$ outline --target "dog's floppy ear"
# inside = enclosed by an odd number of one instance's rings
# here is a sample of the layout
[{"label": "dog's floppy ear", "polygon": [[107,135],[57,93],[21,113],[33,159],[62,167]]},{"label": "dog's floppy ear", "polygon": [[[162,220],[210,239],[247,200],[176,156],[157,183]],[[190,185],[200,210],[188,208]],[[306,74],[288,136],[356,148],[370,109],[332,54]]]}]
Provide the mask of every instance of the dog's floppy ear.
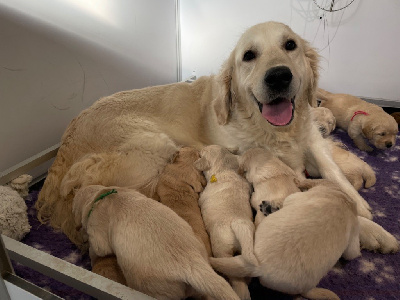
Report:
[{"label": "dog's floppy ear", "polygon": [[320,57],[319,55],[314,48],[310,46],[310,45],[307,41],[303,40],[305,47],[305,55],[308,65],[310,73],[309,76],[310,76],[310,80],[309,85],[307,89],[308,99],[310,106],[315,107],[317,107],[317,100],[316,93],[318,84],[319,76],[319,63]]},{"label": "dog's floppy ear", "polygon": [[194,166],[200,171],[206,171],[210,169],[211,168],[210,164],[206,158],[204,157],[202,157],[200,158],[194,162]]},{"label": "dog's floppy ear", "polygon": [[218,96],[214,100],[213,107],[217,117],[218,124],[223,125],[228,123],[229,116],[232,104],[232,97],[231,86],[233,67],[232,63],[233,61],[233,55],[231,55],[229,59],[223,64],[221,71],[217,78],[220,85],[221,90]]},{"label": "dog's floppy ear", "polygon": [[365,137],[369,140],[371,140],[373,138],[374,130],[375,129],[370,122],[364,122],[362,125],[362,132]]}]

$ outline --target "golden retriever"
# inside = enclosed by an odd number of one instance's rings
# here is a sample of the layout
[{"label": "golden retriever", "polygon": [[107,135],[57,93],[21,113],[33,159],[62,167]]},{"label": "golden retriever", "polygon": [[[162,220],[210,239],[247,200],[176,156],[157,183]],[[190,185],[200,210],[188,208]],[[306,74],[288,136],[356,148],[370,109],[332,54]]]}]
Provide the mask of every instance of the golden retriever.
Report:
[{"label": "golden retriever", "polygon": [[251,205],[256,210],[256,214],[254,222],[256,227],[258,226],[266,214],[273,212],[281,208],[286,197],[296,192],[300,191],[295,182],[297,177],[293,170],[276,157],[269,151],[263,148],[252,148],[243,153],[239,159],[240,165],[240,169],[244,174],[246,178],[253,186],[253,192],[251,198]]},{"label": "golden retriever", "polygon": [[201,171],[197,170],[194,166],[194,162],[200,158],[199,151],[194,148],[188,147],[182,147],[176,155],[173,162],[167,165],[160,176],[156,189],[156,195],[159,201],[170,208],[186,221],[189,223],[199,240],[205,245],[208,255],[212,256],[211,247],[209,237],[204,224],[198,202],[199,198],[199,193],[203,191],[203,187],[206,185],[206,181]]},{"label": "golden retriever", "polygon": [[126,280],[128,286],[158,299],[184,299],[189,296],[209,296],[219,300],[239,299],[226,280],[217,274],[210,265],[205,247],[195,236],[191,227],[171,209],[155,201],[132,189],[92,185],[79,189],[76,193],[72,208],[76,224],[81,226],[87,233],[91,252],[101,257],[115,253],[119,265]]},{"label": "golden retriever", "polygon": [[336,128],[336,120],[333,114],[328,108],[322,107],[312,107],[311,109],[311,113],[313,120],[317,125],[318,128],[320,132],[324,138],[328,137],[332,131]]},{"label": "golden retriever", "polygon": [[321,290],[313,290],[321,280],[342,256],[346,259],[353,259],[361,255],[360,251],[359,228],[356,205],[341,189],[337,184],[324,180],[312,180],[308,179],[300,183],[300,189],[311,188],[307,191],[295,193],[287,197],[284,201],[282,209],[265,217],[256,229],[254,249],[259,264],[252,264],[241,256],[236,256],[232,258],[210,258],[211,265],[217,270],[229,276],[243,276],[258,277],[263,286],[282,292],[290,294],[302,294],[305,298],[316,299],[340,299],[333,296],[332,292],[325,290],[326,295],[322,298]]},{"label": "golden retriever", "polygon": [[[256,260],[253,247],[254,230],[253,217],[249,201],[251,190],[250,184],[242,176],[238,174],[239,168],[238,158],[227,150],[227,149],[217,145],[210,145],[202,149],[200,153],[201,158],[196,161],[194,166],[203,172],[207,180],[207,184],[204,190],[200,195],[199,204],[205,225],[210,237],[213,255],[215,257],[231,257],[236,253],[241,253],[244,258],[254,263]],[[232,286],[241,299],[250,299],[250,295],[246,281],[242,279],[238,279],[233,277],[229,278]]]},{"label": "golden retriever", "polygon": [[[312,164],[324,178],[337,182],[341,187],[357,204],[358,214],[372,219],[367,202],[363,199],[345,177],[326,149],[327,145],[310,117],[310,104],[315,107],[315,95],[318,79],[318,54],[310,45],[287,26],[276,22],[267,22],[250,27],[241,37],[218,75],[201,77],[192,83],[183,82],[120,92],[99,100],[73,120],[64,133],[58,153],[45,181],[36,204],[39,219],[61,229],[75,244],[83,244],[82,234],[75,230],[76,225],[72,213],[73,188],[66,194],[60,195],[61,182],[73,165],[84,159],[92,159],[92,169],[98,173],[94,178],[104,185],[130,186],[143,192],[153,198],[159,175],[181,145],[192,146],[200,149],[207,145],[216,144],[242,152],[250,148],[259,147],[268,149],[301,176],[308,165]],[[380,240],[380,246],[397,250],[398,244],[394,245],[391,239]],[[97,166],[96,160],[101,154],[101,164]],[[368,226],[379,226],[372,221]]]},{"label": "golden retriever", "polygon": [[366,139],[378,149],[388,149],[394,146],[396,141],[396,136],[398,132],[398,125],[395,119],[380,107],[374,104],[365,101],[357,97],[346,94],[333,94],[322,89],[318,89],[317,94],[317,98],[321,100],[320,107],[325,107],[331,110],[336,119],[337,125],[341,129],[346,130],[356,146],[361,150],[366,151],[371,151],[374,149],[366,143]]}]

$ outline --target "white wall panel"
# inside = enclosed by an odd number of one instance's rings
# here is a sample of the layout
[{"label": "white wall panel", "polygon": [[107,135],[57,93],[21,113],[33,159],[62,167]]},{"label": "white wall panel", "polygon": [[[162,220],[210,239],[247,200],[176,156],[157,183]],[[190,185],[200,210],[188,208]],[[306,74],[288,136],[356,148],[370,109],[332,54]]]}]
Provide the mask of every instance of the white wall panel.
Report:
[{"label": "white wall panel", "polygon": [[[181,14],[182,78],[190,77],[193,71],[199,76],[218,72],[220,66],[227,57],[242,33],[249,27],[258,23],[273,20],[288,24],[297,33],[312,43],[322,56],[321,69],[321,86],[333,92],[343,92],[365,97],[385,99],[395,101],[400,107],[400,60],[398,56],[400,29],[400,0],[355,0],[349,7],[342,11],[324,14],[318,9],[313,0],[252,0],[248,1],[234,0],[192,0],[190,1],[181,1]],[[349,4],[350,0],[336,0],[337,3]],[[316,0],[318,4],[332,2],[327,0]]]},{"label": "white wall panel", "polygon": [[100,97],[122,90],[175,82],[177,81],[176,30],[175,1],[171,0],[18,0],[0,0],[0,168],[1,172],[59,142],[62,134],[70,120]]}]

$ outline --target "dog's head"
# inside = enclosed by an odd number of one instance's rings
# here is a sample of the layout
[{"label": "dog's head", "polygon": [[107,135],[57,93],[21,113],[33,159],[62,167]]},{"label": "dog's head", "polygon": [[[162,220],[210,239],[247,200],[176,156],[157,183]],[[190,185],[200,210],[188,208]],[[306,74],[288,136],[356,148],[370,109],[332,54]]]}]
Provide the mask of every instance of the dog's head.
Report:
[{"label": "dog's head", "polygon": [[218,145],[212,145],[205,147],[201,150],[200,154],[201,158],[196,161],[194,165],[198,170],[202,171],[206,171],[212,170],[212,172],[220,171],[225,170],[229,170],[227,169],[238,171],[239,169],[239,162],[237,156],[231,153],[228,149]]},{"label": "dog's head", "polygon": [[301,117],[301,112],[307,111],[307,105],[316,106],[314,93],[317,87],[318,75],[318,66],[319,56],[309,44],[295,33],[286,25],[275,22],[268,22],[253,26],[243,34],[229,58],[225,63],[219,76],[222,86],[222,96],[217,98],[214,103],[214,108],[216,112],[219,124],[223,125],[229,122],[230,118],[242,118],[253,119],[253,122],[264,122],[266,126],[273,126],[281,128],[290,127],[294,119]]},{"label": "dog's head", "polygon": [[319,130],[324,138],[328,137],[331,132],[335,129],[336,125],[336,119],[330,109],[323,107],[316,107],[311,109],[311,114],[314,122],[316,123]]},{"label": "dog's head", "polygon": [[394,118],[388,114],[384,118],[380,118],[379,120],[368,118],[366,122],[363,123],[362,128],[362,132],[369,142],[379,149],[386,149],[390,148],[394,146],[396,142],[396,138],[398,131],[398,125]]},{"label": "dog's head", "polygon": [[111,188],[106,187],[98,185],[90,185],[85,187],[84,187],[77,190],[74,197],[72,207],[72,212],[74,216],[75,223],[77,227],[77,230],[82,227],[86,230],[87,223],[89,212],[92,209],[95,199],[106,192],[111,190]]}]

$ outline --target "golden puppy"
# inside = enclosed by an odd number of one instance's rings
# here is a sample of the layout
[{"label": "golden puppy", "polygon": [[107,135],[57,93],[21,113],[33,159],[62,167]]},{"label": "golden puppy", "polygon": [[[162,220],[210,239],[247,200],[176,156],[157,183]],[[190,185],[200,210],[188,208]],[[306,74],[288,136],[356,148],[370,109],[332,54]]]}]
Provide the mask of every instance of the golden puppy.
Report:
[{"label": "golden puppy", "polygon": [[315,122],[319,130],[324,138],[328,137],[332,131],[336,128],[336,120],[333,114],[328,108],[322,107],[312,107],[310,111],[314,122]]},{"label": "golden puppy", "polygon": [[210,262],[215,269],[229,276],[244,276],[259,277],[260,283],[266,287],[289,294],[300,294],[307,298],[314,299],[338,299],[333,293],[327,290],[313,290],[319,282],[335,264],[341,256],[349,260],[360,256],[359,224],[357,216],[356,205],[336,184],[325,180],[306,180],[300,183],[299,188],[312,188],[307,191],[294,193],[285,199],[282,209],[265,217],[256,229],[254,249],[259,264],[252,264],[241,256],[236,256],[232,258],[210,258]]},{"label": "golden puppy", "polygon": [[[254,226],[252,212],[249,201],[250,199],[250,184],[242,177],[238,174],[239,166],[237,157],[225,148],[215,145],[211,145],[202,149],[200,154],[201,158],[195,162],[195,166],[204,173],[208,183],[200,196],[199,203],[205,225],[210,237],[214,257],[231,257],[237,252],[241,253],[244,258],[254,263],[257,259],[254,257],[253,244]],[[231,278],[230,279],[233,288],[237,293],[241,299],[250,299],[247,283],[242,279]]]},{"label": "golden puppy", "polygon": [[374,104],[365,101],[355,96],[344,94],[332,94],[322,89],[318,89],[317,94],[317,98],[321,100],[321,106],[330,109],[335,117],[338,127],[346,130],[358,148],[364,151],[371,151],[374,149],[368,145],[365,140],[366,139],[378,149],[388,149],[395,145],[398,126],[394,118],[387,113],[380,107]]},{"label": "golden puppy", "polygon": [[94,255],[94,257],[91,257],[92,265],[92,272],[93,272],[107,278],[124,285],[127,285],[126,281],[121,269],[118,264],[117,259],[115,255],[110,255],[102,257],[98,257]]},{"label": "golden puppy", "polygon": [[188,147],[184,147],[180,149],[172,163],[166,166],[161,175],[156,189],[156,193],[160,202],[170,208],[186,221],[187,221],[200,241],[205,245],[208,255],[212,256],[211,247],[209,237],[204,224],[198,202],[199,198],[199,194],[207,183],[201,171],[197,170],[194,166],[194,162],[200,158],[199,151],[194,148]]},{"label": "golden puppy", "polygon": [[267,213],[274,212],[282,207],[285,198],[289,195],[300,191],[295,183],[296,175],[293,170],[276,157],[268,150],[261,148],[252,148],[243,153],[239,159],[240,167],[245,174],[246,179],[252,184],[254,190],[251,197],[251,206],[257,211],[255,219],[255,226],[257,227]]},{"label": "golden puppy", "polygon": [[115,253],[119,265],[124,275],[128,286],[158,299],[183,299],[195,292],[221,300],[238,299],[237,295],[223,278],[213,271],[208,262],[207,253],[203,244],[198,241],[191,227],[172,210],[132,189],[106,187],[97,185],[93,185],[79,189],[75,196],[72,209],[77,224],[82,226],[87,233],[91,252],[98,256],[105,256]]}]

